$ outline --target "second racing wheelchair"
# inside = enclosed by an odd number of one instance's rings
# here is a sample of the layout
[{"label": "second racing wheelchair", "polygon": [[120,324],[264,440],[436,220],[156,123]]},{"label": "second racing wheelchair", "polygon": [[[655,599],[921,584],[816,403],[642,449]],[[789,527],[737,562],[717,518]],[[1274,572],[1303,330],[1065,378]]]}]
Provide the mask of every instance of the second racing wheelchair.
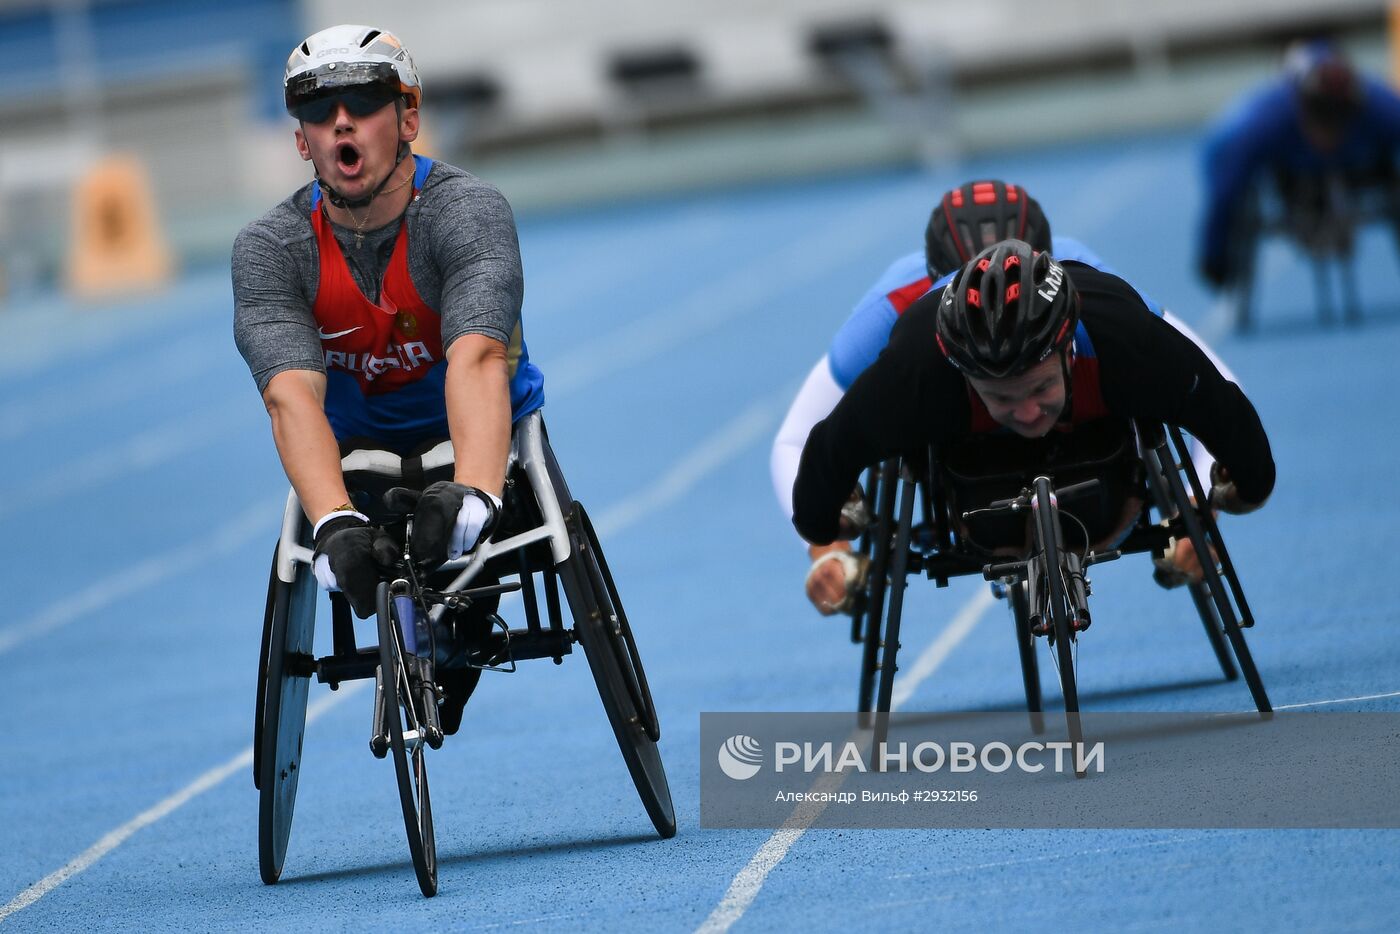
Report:
[{"label": "second racing wheelchair", "polygon": [[[417,457],[403,457],[383,450],[353,450],[342,459],[342,468],[355,505],[375,522],[398,533],[401,559],[377,593],[377,646],[358,646],[348,602],[332,594],[332,653],[318,657],[312,646],[319,595],[312,569],[311,530],[294,491],[289,495],[269,582],[256,699],[253,778],[259,793],[259,863],[263,882],[276,883],[284,866],[300,773],[310,682],[314,679],[334,687],[355,679],[375,679],[369,747],[377,758],[392,757],[412,862],[423,895],[434,895],[439,884],[426,759],[445,739],[438,721],[437,634],[476,601],[493,599],[503,592],[520,590],[526,626],[512,629],[494,616],[494,627],[467,646],[467,665],[509,671],[522,659],[550,658],[559,663],[581,645],[634,785],[658,836],[670,839],[676,832],[674,808],[659,751],[660,727],[638,650],[613,577],[586,511],[570,494],[537,412],[522,418],[513,432],[501,524],[490,541],[431,575],[420,575],[406,557],[417,493],[434,480],[450,478],[454,456],[446,441]],[[562,588],[573,626],[566,627],[559,597]],[[493,582],[471,587],[477,578]]]},{"label": "second racing wheelchair", "polygon": [[1190,541],[1201,560],[1203,578],[1188,585],[1194,606],[1225,679],[1234,680],[1242,673],[1258,712],[1268,714],[1272,708],[1242,631],[1253,626],[1253,617],[1199,478],[1186,437],[1177,427],[1107,418],[1068,435],[1034,439],[1003,435],[977,437],[914,457],[889,460],[869,470],[864,488],[874,516],[860,543],[871,559],[866,585],[855,606],[852,638],[862,646],[857,710],[874,716],[875,744],[885,742],[900,643],[906,577],[922,573],[942,587],[955,576],[981,575],[1011,606],[1027,707],[1035,733],[1044,729],[1037,644],[1047,642],[1062,692],[1070,741],[1082,742],[1076,667],[1078,642],[1091,625],[1089,567],[1127,554],[1148,553],[1161,560],[1176,539]]}]

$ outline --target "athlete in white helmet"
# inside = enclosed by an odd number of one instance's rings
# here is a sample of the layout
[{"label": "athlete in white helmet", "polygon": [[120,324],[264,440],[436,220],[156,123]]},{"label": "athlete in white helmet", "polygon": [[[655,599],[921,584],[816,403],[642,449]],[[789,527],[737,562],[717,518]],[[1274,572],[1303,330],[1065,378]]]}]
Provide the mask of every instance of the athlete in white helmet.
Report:
[{"label": "athlete in white helmet", "polygon": [[[472,550],[491,533],[500,504],[513,421],[543,405],[542,375],[530,362],[521,333],[522,276],[513,212],[498,190],[461,169],[411,153],[419,131],[422,84],[407,48],[394,34],[370,26],[342,25],[319,31],[292,50],[283,79],[287,111],[296,119],[296,148],[316,177],[239,234],[233,252],[236,340],[262,395],[281,462],[314,529],[316,577],[327,590],[342,591],[358,616],[370,616],[381,571],[374,558],[375,533],[362,503],[352,498],[340,469],[341,452],[366,440],[404,455],[449,436],[456,452],[453,477],[427,486],[416,508],[412,558],[428,570]],[[439,664],[439,679],[447,695],[440,715],[444,732],[454,733],[480,670]],[[476,615],[439,643],[469,640],[495,608],[488,601],[475,604]]]}]

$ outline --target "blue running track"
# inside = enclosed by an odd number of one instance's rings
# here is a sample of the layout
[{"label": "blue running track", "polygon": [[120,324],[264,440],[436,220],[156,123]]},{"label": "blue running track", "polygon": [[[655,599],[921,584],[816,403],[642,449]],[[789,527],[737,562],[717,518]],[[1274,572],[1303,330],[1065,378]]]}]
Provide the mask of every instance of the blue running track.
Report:
[{"label": "blue running track", "polygon": [[[699,712],[715,710],[845,710],[854,705],[858,654],[841,623],[816,617],[801,594],[806,560],[769,490],[768,444],[790,397],[856,299],[890,259],[918,246],[933,197],[965,176],[999,174],[1028,186],[1061,232],[1081,238],[1212,340],[1253,396],[1274,441],[1280,486],[1265,511],[1226,522],[1226,533],[1260,624],[1248,636],[1275,705],[1400,711],[1400,505],[1395,363],[1400,356],[1400,268],[1384,235],[1363,240],[1365,324],[1352,330],[1316,324],[1307,270],[1283,247],[1265,255],[1258,336],[1232,338],[1192,274],[1190,243],[1198,203],[1194,138],[1172,135],[981,158],[954,171],[865,174],[520,220],[530,350],[545,372],[550,434],[572,488],[595,515],[640,642],[663,723],[663,749],[681,829],[674,841],[657,841],[632,787],[582,659],[525,663],[516,676],[485,675],[459,735],[431,757],[442,893],[422,900],[411,875],[391,766],[367,754],[370,692],[314,687],[296,820],[282,883],[266,888],[257,878],[257,801],[247,766],[265,580],[286,489],[259,400],[232,343],[227,271],[196,272],[157,299],[89,309],[36,300],[1,312],[0,458],[0,716],[0,926],[21,930],[697,930],[1036,929],[1393,931],[1400,927],[1400,837],[1393,832],[1285,831],[704,831],[698,826]],[[1140,556],[1096,572],[1095,625],[1079,651],[1087,710],[1248,710],[1244,684],[1222,682],[1186,595],[1159,591]],[[1014,709],[1023,702],[1006,607],[979,600],[985,586],[964,578],[946,591],[914,584],[907,603],[904,660],[943,637],[951,653],[904,703],[903,710]],[[945,632],[966,608],[961,639]]]}]

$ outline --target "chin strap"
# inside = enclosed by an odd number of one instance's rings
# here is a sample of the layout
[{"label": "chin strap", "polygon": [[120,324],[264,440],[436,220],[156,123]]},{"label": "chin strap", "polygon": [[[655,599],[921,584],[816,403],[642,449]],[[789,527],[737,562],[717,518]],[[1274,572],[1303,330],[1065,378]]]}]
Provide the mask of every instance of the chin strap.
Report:
[{"label": "chin strap", "polygon": [[357,209],[367,207],[389,182],[398,167],[411,152],[408,143],[401,142],[398,149],[396,160],[390,171],[376,188],[364,197],[356,199],[348,199],[341,195],[331,186],[317,175],[316,180],[326,200],[335,207],[342,209]]}]

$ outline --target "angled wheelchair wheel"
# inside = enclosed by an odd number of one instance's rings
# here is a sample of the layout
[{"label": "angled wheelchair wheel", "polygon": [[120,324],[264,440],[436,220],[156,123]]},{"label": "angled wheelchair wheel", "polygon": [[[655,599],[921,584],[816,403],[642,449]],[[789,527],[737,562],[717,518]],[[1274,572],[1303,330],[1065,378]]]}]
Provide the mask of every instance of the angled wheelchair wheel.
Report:
[{"label": "angled wheelchair wheel", "polygon": [[675,813],[664,768],[656,743],[660,730],[632,635],[595,535],[581,505],[574,501],[568,520],[572,533],[572,554],[561,570],[567,597],[575,624],[575,634],[582,645],[603,704],[634,784],[657,833],[664,839],[676,835]]},{"label": "angled wheelchair wheel", "polygon": [[[1202,562],[1204,592],[1213,604],[1257,708],[1262,715],[1272,713],[1271,704],[1242,630],[1253,625],[1253,617],[1223,539],[1210,509],[1193,505],[1180,475],[1184,472],[1189,479],[1196,503],[1208,502],[1208,496],[1195,473],[1187,445],[1179,429],[1171,426],[1169,433],[1182,469],[1165,471],[1165,478],[1172,497],[1181,505],[1180,516],[1184,528]],[[1217,557],[1215,561],[1203,559],[1213,554]]]},{"label": "angled wheelchair wheel", "polygon": [[274,546],[274,550],[268,586],[258,668],[255,705],[253,744],[253,782],[256,789],[261,788],[261,761],[263,728],[266,709],[267,679],[274,615],[279,582],[276,574],[277,554],[278,549]]},{"label": "angled wheelchair wheel", "polygon": [[1027,707],[1033,732],[1038,734],[1044,731],[1044,721],[1042,709],[1042,697],[1035,637],[1031,630],[1029,620],[1029,606],[1025,583],[1018,581],[1007,586],[1007,598],[1012,610]]},{"label": "angled wheelchair wheel", "polygon": [[594,591],[607,594],[613,617],[604,616],[604,621],[613,625],[625,651],[617,651],[619,665],[634,708],[641,716],[641,721],[649,739],[654,743],[660,741],[660,727],[653,700],[631,628],[607,562],[588,514],[580,505],[578,511],[582,531],[586,534],[593,561],[587,563]]},{"label": "angled wheelchair wheel", "polygon": [[259,864],[261,877],[266,884],[276,883],[282,871],[291,828],[299,776],[310,680],[314,672],[313,642],[317,593],[314,576],[308,568],[300,567],[293,583],[287,584],[274,576],[267,623],[266,658],[260,687],[261,711],[255,728],[260,799],[259,812]]},{"label": "angled wheelchair wheel", "polygon": [[863,609],[864,627],[857,709],[860,713],[868,713],[874,710],[881,646],[884,639],[885,600],[888,592],[890,559],[896,523],[895,508],[899,463],[898,458],[891,458],[880,466],[876,486],[879,492],[871,531],[871,563],[867,578],[867,591]]},{"label": "angled wheelchair wheel", "polygon": [[1188,589],[1225,680],[1238,680],[1238,672],[1233,662],[1216,612],[1212,603],[1209,591],[1204,583],[1191,583]]},{"label": "angled wheelchair wheel", "polygon": [[880,646],[878,667],[879,675],[871,753],[877,753],[886,742],[889,728],[889,717],[893,704],[893,686],[898,667],[903,598],[907,584],[907,575],[917,483],[910,477],[900,472],[898,521],[895,525],[889,565],[888,606],[884,622],[884,631]]},{"label": "angled wheelchair wheel", "polygon": [[377,594],[377,613],[380,665],[376,681],[377,701],[374,709],[383,713],[382,729],[387,734],[394,764],[406,834],[416,876],[422,893],[429,897],[436,894],[438,885],[435,840],[425,759],[427,718],[423,709],[424,699],[420,686],[409,674],[410,660],[405,656],[399,619],[386,582],[380,582]]}]

